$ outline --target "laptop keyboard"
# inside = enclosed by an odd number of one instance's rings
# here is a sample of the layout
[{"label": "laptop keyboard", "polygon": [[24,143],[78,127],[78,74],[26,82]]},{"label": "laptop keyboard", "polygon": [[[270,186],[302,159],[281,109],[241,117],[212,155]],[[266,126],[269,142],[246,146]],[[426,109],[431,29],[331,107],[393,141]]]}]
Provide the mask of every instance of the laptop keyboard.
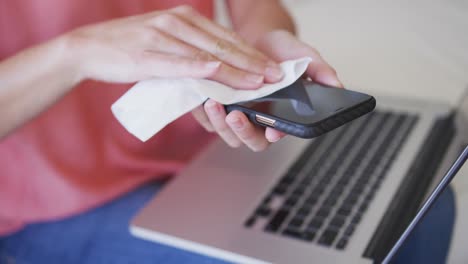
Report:
[{"label": "laptop keyboard", "polygon": [[376,111],[322,136],[314,140],[305,150],[284,176],[276,183],[245,223],[245,227],[251,227],[260,223],[264,231],[318,244],[323,246],[344,249],[366,211],[394,159],[402,145],[417,121],[417,117],[409,114]]}]

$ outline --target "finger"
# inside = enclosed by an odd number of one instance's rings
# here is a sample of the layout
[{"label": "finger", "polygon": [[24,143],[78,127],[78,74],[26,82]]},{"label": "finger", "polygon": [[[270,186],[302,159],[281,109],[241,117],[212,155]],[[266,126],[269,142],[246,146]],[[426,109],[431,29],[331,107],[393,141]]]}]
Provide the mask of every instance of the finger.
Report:
[{"label": "finger", "polygon": [[174,8],[172,11],[177,15],[189,22],[193,25],[201,29],[206,32],[209,32],[216,37],[230,42],[234,44],[242,51],[252,57],[269,62],[275,65],[275,62],[269,58],[259,51],[248,44],[237,34],[233,31],[226,28],[210,20],[197,12],[193,7],[186,5]]},{"label": "finger", "polygon": [[[297,39],[295,36],[288,32],[284,31],[275,31],[267,35],[267,37],[257,44],[269,54],[273,55],[273,59],[280,60],[291,59],[295,59],[306,56],[311,57],[312,60],[306,71],[309,76],[315,81],[332,86],[343,87],[337,76],[336,72],[321,56],[317,50]],[[281,45],[272,45],[276,43],[281,43]]]},{"label": "finger", "polygon": [[[307,45],[301,43],[302,50],[299,50],[301,55],[307,54],[307,56],[312,58],[312,60],[309,64],[306,70],[306,74],[315,81],[327,85],[337,87],[343,87],[337,76],[336,72],[321,56],[318,51],[311,47]],[[301,42],[296,40],[294,41]]]},{"label": "finger", "polygon": [[228,64],[240,69],[256,74],[263,75],[270,81],[279,81],[283,75],[282,71],[276,66],[267,65],[264,61],[254,58],[243,52],[232,43],[228,41],[218,38],[185,22],[174,15],[169,13],[165,13],[156,17],[153,21],[154,26],[159,29],[172,36],[209,53]]},{"label": "finger", "polygon": [[262,86],[264,79],[262,75],[247,73],[236,68],[234,68],[229,65],[222,63],[215,75],[208,79],[217,81],[237,89],[246,89],[244,90],[256,89]]},{"label": "finger", "polygon": [[306,72],[314,81],[327,85],[336,87],[340,87],[342,88],[343,86],[339,79],[335,70],[322,59],[316,57],[317,59],[316,60],[311,62],[307,68]]},{"label": "finger", "polygon": [[204,108],[211,123],[218,134],[229,146],[234,147],[238,147],[242,145],[242,143],[240,140],[226,123],[225,121],[226,113],[223,106],[213,100],[209,99],[204,105]]},{"label": "finger", "polygon": [[342,83],[339,80],[336,72],[321,56],[316,50],[311,47],[306,46],[306,50],[305,54],[306,54],[313,59],[309,64],[306,70],[306,74],[316,82],[331,86],[338,87],[343,87]]},{"label": "finger", "polygon": [[145,75],[145,77],[169,77],[167,78],[179,77],[208,78],[215,75],[221,64],[219,61],[211,61],[195,60],[175,55],[148,51],[143,51],[135,60],[135,71],[139,74]]},{"label": "finger", "polygon": [[[196,48],[185,43],[167,34],[156,29],[154,29],[153,41],[148,41],[147,46],[150,49],[155,52],[161,52],[174,54],[195,60],[201,60],[212,61],[217,60],[214,56],[207,52]],[[263,84],[264,78],[262,75],[254,74],[247,72],[231,66],[228,64],[223,63],[219,68],[219,70],[209,79],[217,81],[237,89],[257,89]]]},{"label": "finger", "polygon": [[193,116],[202,127],[209,132],[213,132],[215,131],[203,107],[204,106],[199,106],[191,111],[191,112]]},{"label": "finger", "polygon": [[274,129],[269,127],[268,126],[265,130],[265,138],[269,141],[267,142],[273,143],[278,141],[282,138],[286,136],[286,134],[285,133]]},{"label": "finger", "polygon": [[263,129],[252,124],[242,112],[238,111],[233,111],[226,116],[226,122],[238,138],[253,151],[257,152],[265,150],[269,145],[269,143],[265,137]]}]

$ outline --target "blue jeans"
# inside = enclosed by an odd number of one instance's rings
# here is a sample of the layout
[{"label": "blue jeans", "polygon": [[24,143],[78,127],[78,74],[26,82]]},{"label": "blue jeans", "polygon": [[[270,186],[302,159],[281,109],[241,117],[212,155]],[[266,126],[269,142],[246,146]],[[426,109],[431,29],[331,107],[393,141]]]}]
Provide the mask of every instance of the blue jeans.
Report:
[{"label": "blue jeans", "polygon": [[[10,263],[23,264],[38,263],[99,264],[110,263],[114,264],[129,263],[227,263],[223,261],[167,246],[142,240],[131,236],[128,230],[129,222],[134,215],[158,192],[163,184],[157,183],[150,183],[131,192],[118,199],[98,208],[74,217],[52,222],[33,224],[14,234],[4,237],[0,237],[0,263]],[[449,246],[455,215],[453,191],[448,189],[441,198],[436,206],[419,226],[415,233],[404,247],[398,257],[397,263],[444,263]]]}]

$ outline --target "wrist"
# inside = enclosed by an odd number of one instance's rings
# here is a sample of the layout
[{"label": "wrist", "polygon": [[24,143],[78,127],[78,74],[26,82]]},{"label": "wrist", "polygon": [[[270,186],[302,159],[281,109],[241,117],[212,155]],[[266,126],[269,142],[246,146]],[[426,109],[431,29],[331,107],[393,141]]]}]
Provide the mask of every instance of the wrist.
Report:
[{"label": "wrist", "polygon": [[83,58],[84,51],[82,50],[84,49],[83,45],[79,43],[72,33],[67,33],[62,35],[54,40],[55,41],[56,49],[59,55],[60,66],[67,72],[67,75],[73,85],[73,86],[88,78],[85,70]]}]

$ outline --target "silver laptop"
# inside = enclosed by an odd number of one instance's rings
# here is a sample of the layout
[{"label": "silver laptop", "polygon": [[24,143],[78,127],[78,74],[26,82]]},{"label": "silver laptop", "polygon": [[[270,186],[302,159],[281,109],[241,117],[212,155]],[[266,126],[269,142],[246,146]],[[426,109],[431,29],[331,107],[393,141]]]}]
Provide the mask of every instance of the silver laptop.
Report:
[{"label": "silver laptop", "polygon": [[366,263],[379,262],[383,260],[415,215],[428,193],[459,154],[462,146],[466,139],[462,137],[468,130],[468,98],[464,98],[456,109],[443,104],[399,98],[376,97],[377,105],[376,111],[315,139],[310,140],[288,137],[272,145],[266,152],[254,153],[245,148],[231,149],[218,139],[197,156],[184,171],[168,183],[165,187],[133,220],[130,227],[131,233],[138,237],[237,263]]}]

